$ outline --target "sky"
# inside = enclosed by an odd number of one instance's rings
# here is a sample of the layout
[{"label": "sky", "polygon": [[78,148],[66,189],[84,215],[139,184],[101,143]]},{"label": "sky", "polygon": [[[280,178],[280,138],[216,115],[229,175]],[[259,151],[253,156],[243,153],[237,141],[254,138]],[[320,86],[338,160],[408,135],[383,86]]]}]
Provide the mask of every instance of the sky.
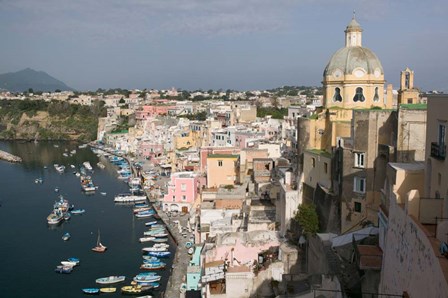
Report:
[{"label": "sky", "polygon": [[408,67],[415,71],[415,85],[425,91],[436,90],[448,90],[448,60],[446,56],[448,52],[448,1],[443,0],[192,0],[0,0],[0,73],[14,72],[28,67],[40,71],[44,71],[77,90],[95,90],[99,88],[154,89],[178,88],[188,90],[207,89],[263,90],[286,85],[321,86],[323,70],[334,52],[344,46],[344,31],[355,10],[357,20],[363,28],[363,45],[373,50],[382,62],[387,82],[398,88],[400,72]]}]

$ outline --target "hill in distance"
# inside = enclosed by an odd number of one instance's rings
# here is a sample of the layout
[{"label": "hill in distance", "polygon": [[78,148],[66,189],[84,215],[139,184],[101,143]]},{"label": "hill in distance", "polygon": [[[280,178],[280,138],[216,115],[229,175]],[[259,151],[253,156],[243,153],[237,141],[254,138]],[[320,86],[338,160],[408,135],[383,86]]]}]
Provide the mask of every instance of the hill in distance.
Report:
[{"label": "hill in distance", "polygon": [[13,92],[23,92],[28,91],[31,87],[34,91],[53,92],[56,90],[66,91],[70,91],[74,90],[61,81],[53,77],[42,71],[38,71],[28,68],[15,72],[0,74],[0,89],[4,89]]}]

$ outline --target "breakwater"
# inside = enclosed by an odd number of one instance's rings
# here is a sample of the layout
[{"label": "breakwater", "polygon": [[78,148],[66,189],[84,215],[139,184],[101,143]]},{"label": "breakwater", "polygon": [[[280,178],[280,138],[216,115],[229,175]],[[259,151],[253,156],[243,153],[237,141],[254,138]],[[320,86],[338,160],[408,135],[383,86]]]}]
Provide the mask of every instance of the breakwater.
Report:
[{"label": "breakwater", "polygon": [[19,157],[11,154],[7,152],[0,150],[0,160],[4,160],[10,162],[22,162],[22,158]]}]

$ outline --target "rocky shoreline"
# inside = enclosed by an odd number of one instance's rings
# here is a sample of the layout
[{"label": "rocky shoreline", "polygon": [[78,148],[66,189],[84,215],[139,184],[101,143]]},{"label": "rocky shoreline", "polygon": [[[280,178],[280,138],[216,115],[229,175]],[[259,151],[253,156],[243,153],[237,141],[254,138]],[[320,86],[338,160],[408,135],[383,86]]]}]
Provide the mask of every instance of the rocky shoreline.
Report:
[{"label": "rocky shoreline", "polygon": [[18,162],[22,162],[22,158],[11,154],[7,152],[3,151],[0,150],[0,160],[4,160],[10,162],[16,163]]}]

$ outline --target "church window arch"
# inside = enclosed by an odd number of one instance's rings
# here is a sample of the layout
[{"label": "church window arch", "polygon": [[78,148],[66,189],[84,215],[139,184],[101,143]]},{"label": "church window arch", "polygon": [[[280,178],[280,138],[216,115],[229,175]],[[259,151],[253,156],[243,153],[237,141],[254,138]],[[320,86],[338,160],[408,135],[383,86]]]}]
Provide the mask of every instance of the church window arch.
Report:
[{"label": "church window arch", "polygon": [[378,92],[379,88],[377,87],[375,87],[375,91],[373,99],[374,102],[378,102],[379,100],[379,96]]},{"label": "church window arch", "polygon": [[363,94],[363,88],[359,87],[357,87],[356,90],[355,96],[353,97],[353,101],[356,102],[361,101],[359,102],[364,102],[365,100],[365,98]]},{"label": "church window arch", "polygon": [[341,93],[341,91],[339,87],[337,87],[336,86],[335,91],[333,98],[333,101],[336,102],[342,102],[342,97],[340,93]]}]

